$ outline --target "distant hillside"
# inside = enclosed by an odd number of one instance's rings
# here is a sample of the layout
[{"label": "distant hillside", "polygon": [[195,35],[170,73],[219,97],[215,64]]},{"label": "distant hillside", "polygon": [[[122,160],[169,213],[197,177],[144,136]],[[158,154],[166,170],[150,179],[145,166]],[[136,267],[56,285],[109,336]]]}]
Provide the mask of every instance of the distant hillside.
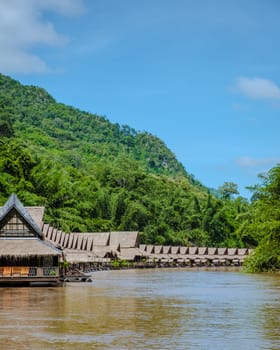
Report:
[{"label": "distant hillside", "polygon": [[148,243],[164,243],[225,244],[230,241],[238,245],[243,244],[234,234],[236,227],[234,220],[237,210],[246,210],[246,204],[241,201],[236,208],[232,203],[224,202],[213,197],[204,186],[189,175],[173,154],[160,139],[146,132],[138,132],[126,125],[112,124],[105,118],[58,103],[44,89],[32,86],[24,86],[9,77],[0,75],[0,199],[3,204],[11,192],[16,192],[25,205],[45,204],[47,208],[47,219],[68,231],[141,230],[143,240]]},{"label": "distant hillside", "polygon": [[139,162],[147,171],[159,174],[188,176],[185,169],[177,160],[175,156],[164,144],[160,139],[146,132],[142,133],[138,132],[126,125],[112,124],[105,118],[76,109],[56,102],[44,89],[32,86],[24,86],[16,81],[0,74],[0,108],[13,113],[13,126],[17,135],[43,149],[56,147],[63,151],[71,151],[73,166],[77,160],[74,156],[85,159],[92,158],[119,157],[124,155]]}]

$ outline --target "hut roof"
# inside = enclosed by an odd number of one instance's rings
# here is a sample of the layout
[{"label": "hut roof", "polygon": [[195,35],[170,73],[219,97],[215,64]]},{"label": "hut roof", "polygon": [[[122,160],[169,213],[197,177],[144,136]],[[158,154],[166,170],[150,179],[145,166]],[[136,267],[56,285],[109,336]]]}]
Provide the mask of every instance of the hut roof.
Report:
[{"label": "hut roof", "polygon": [[171,246],[163,246],[163,254],[170,254],[171,252],[171,248],[172,250]]},{"label": "hut roof", "polygon": [[219,247],[218,250],[218,255],[226,255],[227,253],[227,248],[223,247]]},{"label": "hut roof", "polygon": [[164,259],[166,260],[170,260],[168,261],[172,260],[172,257],[170,255],[166,254],[161,254],[162,253],[158,254],[150,254],[147,256],[151,259],[156,258],[154,259],[160,260]]},{"label": "hut roof", "polygon": [[145,251],[149,254],[155,253],[154,252],[154,245],[147,245]]},{"label": "hut roof", "polygon": [[170,253],[173,254],[179,254],[180,250],[180,247],[178,246],[172,246],[171,249]]},{"label": "hut roof", "polygon": [[70,234],[72,234],[79,239],[86,239],[91,242],[96,246],[108,246],[109,244],[109,237],[110,233],[108,232],[84,232],[82,233],[74,232]]},{"label": "hut roof", "polygon": [[228,255],[237,255],[237,248],[228,248]]},{"label": "hut roof", "polygon": [[163,246],[161,245],[155,245],[154,248],[154,254],[163,254]]},{"label": "hut roof", "polygon": [[239,256],[245,255],[248,254],[248,249],[246,248],[238,248],[237,253]]},{"label": "hut roof", "polygon": [[110,248],[112,247],[106,246],[93,246],[93,249],[91,251],[95,256],[100,257],[104,257],[111,253],[112,252],[116,253],[114,252],[116,251]]},{"label": "hut roof", "polygon": [[188,247],[182,246],[180,248],[180,254],[183,255],[188,253]]},{"label": "hut roof", "polygon": [[100,232],[98,233],[86,233],[85,235],[86,237],[90,237],[92,239],[93,245],[98,246],[108,246],[109,244],[109,232]]},{"label": "hut roof", "polygon": [[189,247],[189,255],[193,255],[198,254],[198,247]]},{"label": "hut roof", "polygon": [[42,228],[43,224],[43,219],[45,207],[25,207],[26,209],[29,213],[32,218],[39,228]]},{"label": "hut roof", "polygon": [[6,238],[0,240],[0,256],[12,256],[16,257],[23,256],[45,256],[47,255],[52,256],[56,255],[61,255],[61,251],[57,249],[46,241],[43,241],[37,238],[26,238],[22,239]]},{"label": "hut roof", "polygon": [[7,222],[5,222],[6,219],[12,211],[16,211],[17,213],[21,218],[34,232],[38,237],[42,238],[42,234],[41,230],[28,211],[23,205],[15,194],[13,193],[3,207],[0,208],[0,225]]},{"label": "hut roof", "polygon": [[208,250],[208,254],[211,255],[216,255],[218,253],[218,249],[215,247],[209,247]]},{"label": "hut roof", "polygon": [[136,256],[143,256],[143,251],[138,248],[121,248],[121,250],[119,254],[118,255],[119,258],[125,260],[134,260]]},{"label": "hut roof", "polygon": [[109,258],[99,257],[95,256],[95,255],[88,252],[83,251],[71,250],[67,250],[66,255],[66,260],[71,263],[82,263],[101,262],[109,262],[110,260]]},{"label": "hut roof", "polygon": [[[117,252],[113,250],[111,250],[108,246],[106,247],[101,246],[99,247],[94,247],[93,251],[89,251],[74,249],[64,249],[63,252],[65,256],[67,261],[72,262],[89,262],[94,260],[94,258],[104,258],[108,256],[108,255],[112,255],[117,256]],[[82,260],[78,259],[82,258]]]},{"label": "hut roof", "polygon": [[65,257],[68,262],[73,263],[77,263],[90,262],[94,261],[95,256],[92,254],[88,254],[88,253],[84,251],[72,250],[73,249],[64,251]]},{"label": "hut roof", "polygon": [[206,247],[198,247],[198,254],[200,255],[204,255],[208,254],[208,248]]},{"label": "hut roof", "polygon": [[140,244],[139,246],[140,250],[145,251],[147,250],[147,245],[145,244]]},{"label": "hut roof", "polygon": [[119,246],[122,248],[130,248],[137,247],[139,243],[139,232],[137,231],[122,231],[116,232],[118,231],[114,231],[110,232],[110,240],[109,245],[113,247],[115,247]]}]

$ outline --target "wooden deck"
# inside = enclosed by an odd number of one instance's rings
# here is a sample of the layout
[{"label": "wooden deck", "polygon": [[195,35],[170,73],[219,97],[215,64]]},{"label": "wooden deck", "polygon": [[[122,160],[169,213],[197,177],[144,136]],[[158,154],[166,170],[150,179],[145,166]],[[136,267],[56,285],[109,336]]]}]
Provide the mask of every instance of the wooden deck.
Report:
[{"label": "wooden deck", "polygon": [[13,286],[22,286],[41,285],[56,285],[54,286],[61,284],[61,281],[59,277],[22,277],[11,276],[7,277],[0,277],[0,287]]}]

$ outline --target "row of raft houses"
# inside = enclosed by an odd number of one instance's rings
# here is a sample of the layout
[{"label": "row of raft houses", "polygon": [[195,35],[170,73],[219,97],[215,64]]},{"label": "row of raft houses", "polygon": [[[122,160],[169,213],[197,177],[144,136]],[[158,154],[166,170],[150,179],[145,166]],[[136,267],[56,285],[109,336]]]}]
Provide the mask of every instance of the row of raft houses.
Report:
[{"label": "row of raft houses", "polygon": [[121,232],[117,231],[97,233],[66,233],[44,222],[44,207],[24,207],[16,195],[12,194],[4,206],[0,208],[0,283],[19,282],[35,283],[40,282],[59,282],[65,273],[76,270],[87,272],[102,269],[118,268],[122,266],[126,266],[142,268],[157,267],[232,266],[241,266],[251,250],[246,248],[228,248],[194,247],[151,245],[140,244],[140,236],[138,231]]},{"label": "row of raft houses", "polygon": [[139,244],[140,238],[139,232],[134,231],[93,233],[65,233],[46,224],[43,227],[43,232],[47,240],[63,250],[66,259],[69,263],[79,265],[80,267],[89,265],[89,267],[108,266],[115,260],[132,262],[135,267],[190,266],[241,266],[244,260],[251,250],[246,248],[221,248],[207,247],[151,245]]}]

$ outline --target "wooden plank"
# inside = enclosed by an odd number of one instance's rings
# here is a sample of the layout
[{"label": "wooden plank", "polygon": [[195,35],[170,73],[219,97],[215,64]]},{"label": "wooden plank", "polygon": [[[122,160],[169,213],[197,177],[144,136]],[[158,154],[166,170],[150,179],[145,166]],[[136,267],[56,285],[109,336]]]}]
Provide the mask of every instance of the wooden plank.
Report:
[{"label": "wooden plank", "polygon": [[3,274],[4,278],[6,276],[11,276],[12,271],[11,267],[4,267],[3,270]]}]

